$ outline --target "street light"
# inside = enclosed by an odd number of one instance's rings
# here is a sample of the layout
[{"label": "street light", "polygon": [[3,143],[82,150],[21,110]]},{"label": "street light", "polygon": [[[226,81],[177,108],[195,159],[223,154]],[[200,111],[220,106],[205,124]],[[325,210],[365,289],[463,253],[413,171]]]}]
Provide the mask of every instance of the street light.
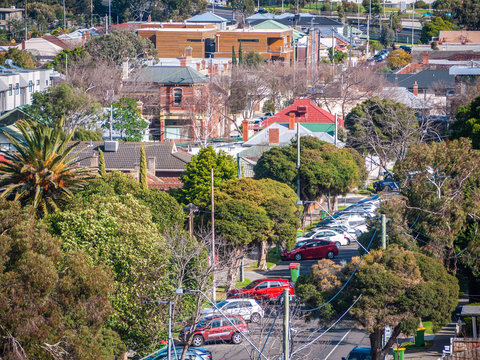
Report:
[{"label": "street light", "polygon": [[247,342],[266,360],[268,360],[268,359],[256,345],[235,325],[230,318],[226,316],[224,312],[219,308],[217,306],[203,291],[196,289],[187,289],[179,288],[175,290],[175,293],[181,295],[191,293],[197,293],[201,294],[204,298],[208,300],[213,307],[235,328],[242,337],[244,337]]},{"label": "street light", "polygon": [[172,333],[172,303],[174,303],[170,300],[156,300],[154,303],[158,305],[163,304],[168,304],[168,332],[167,353],[167,360],[171,360],[171,348],[174,347]]},{"label": "street light", "polygon": [[[321,207],[323,211],[325,211],[328,215],[334,222],[336,224],[340,226],[343,224],[339,224],[335,218],[323,207],[323,205],[316,201],[304,201],[300,200],[296,202],[296,205],[302,205],[307,204],[314,203]],[[349,238],[358,243],[357,244],[367,253],[369,253],[369,251],[359,242],[354,238],[350,236],[351,237]],[[349,235],[348,233],[347,231],[347,235]]]}]

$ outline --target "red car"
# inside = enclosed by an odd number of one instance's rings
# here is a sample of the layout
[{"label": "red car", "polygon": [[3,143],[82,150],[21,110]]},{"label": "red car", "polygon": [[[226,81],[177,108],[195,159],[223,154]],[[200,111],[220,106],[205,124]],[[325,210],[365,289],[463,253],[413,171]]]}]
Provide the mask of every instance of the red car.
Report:
[{"label": "red car", "polygon": [[[192,345],[196,347],[202,346],[205,342],[221,340],[231,341],[233,344],[237,344],[241,343],[243,338],[240,332],[244,333],[248,333],[248,325],[242,317],[234,316],[229,316],[228,319],[220,315],[215,316],[205,317],[196,325],[195,330],[191,339]],[[185,333],[191,329],[189,328],[184,328],[179,335],[179,339],[185,344]]]},{"label": "red car", "polygon": [[303,259],[326,258],[332,259],[338,255],[338,250],[337,246],[333,243],[329,241],[321,240],[313,240],[301,245],[303,246],[296,247],[292,250],[282,250],[281,255],[282,260],[293,260],[299,261]]},{"label": "red car", "polygon": [[280,278],[274,279],[262,279],[256,280],[252,282],[248,285],[243,288],[230,291],[227,295],[228,298],[233,298],[246,297],[255,299],[259,300],[274,299],[278,299],[283,293],[284,289],[288,289],[290,295],[295,295],[295,291],[293,286],[288,280]]}]

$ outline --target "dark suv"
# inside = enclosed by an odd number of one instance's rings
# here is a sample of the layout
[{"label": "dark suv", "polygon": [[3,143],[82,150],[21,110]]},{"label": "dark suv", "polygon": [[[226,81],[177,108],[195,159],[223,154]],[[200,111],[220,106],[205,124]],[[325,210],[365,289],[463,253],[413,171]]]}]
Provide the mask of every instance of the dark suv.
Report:
[{"label": "dark suv", "polygon": [[[221,340],[231,341],[234,344],[238,344],[242,342],[242,337],[241,333],[248,333],[248,325],[242,317],[234,316],[229,316],[228,319],[220,315],[215,316],[205,317],[196,325],[192,340],[192,346],[197,347],[202,346],[205,342]],[[190,328],[184,328],[179,334],[179,338],[184,344],[186,341],[186,332],[190,330]]]},{"label": "dark suv", "polygon": [[391,173],[387,173],[384,177],[384,179],[373,183],[373,188],[374,188],[376,192],[385,191],[387,192],[392,191],[397,191],[399,190],[399,186],[397,181],[395,181],[393,176]]}]

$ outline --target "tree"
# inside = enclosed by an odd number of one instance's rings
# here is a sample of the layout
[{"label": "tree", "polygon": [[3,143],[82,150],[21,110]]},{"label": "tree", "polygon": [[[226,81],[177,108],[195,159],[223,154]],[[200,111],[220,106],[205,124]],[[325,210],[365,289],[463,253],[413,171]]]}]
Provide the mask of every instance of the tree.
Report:
[{"label": "tree", "polygon": [[265,59],[259,52],[255,51],[250,51],[246,54],[244,62],[246,66],[255,67],[257,67],[265,62]]},{"label": "tree", "polygon": [[365,9],[368,14],[371,5],[371,14],[373,15],[377,15],[381,13],[382,8],[379,0],[363,0],[362,5]]},{"label": "tree", "polygon": [[464,0],[454,13],[458,19],[460,24],[464,25],[467,29],[472,30],[476,30],[480,29],[480,9],[477,2],[473,0]]},{"label": "tree", "polygon": [[32,105],[28,106],[25,110],[32,118],[52,126],[63,118],[63,124],[67,130],[71,130],[79,125],[84,125],[93,122],[100,109],[99,104],[87,94],[79,89],[67,84],[63,83],[55,87],[52,87],[43,92],[37,92],[33,94]]},{"label": "tree", "polygon": [[[458,282],[454,276],[449,274],[440,261],[422,254],[401,249],[393,245],[384,250],[374,250],[365,256],[355,275],[346,289],[345,297],[352,299],[362,294],[360,299],[350,312],[351,316],[370,334],[371,354],[372,360],[380,360],[384,358],[401,332],[410,333],[417,328],[421,319],[432,321],[434,329],[438,329],[450,321],[451,314],[457,305],[459,289]],[[382,336],[387,325],[392,326],[392,336],[383,348],[382,346]],[[346,276],[350,275],[359,262],[360,258],[354,258],[347,266]]]},{"label": "tree", "polygon": [[72,138],[72,140],[77,141],[102,141],[103,139],[103,134],[101,130],[100,129],[93,131],[95,130],[88,130],[81,126],[76,128],[74,134]]},{"label": "tree", "polygon": [[107,173],[106,174],[105,163],[104,154],[102,150],[99,149],[99,173],[101,177],[105,178]]},{"label": "tree", "polygon": [[140,152],[140,170],[139,175],[141,188],[144,190],[148,190],[147,168],[145,152],[145,151],[142,145]]},{"label": "tree", "polygon": [[77,166],[78,161],[72,153],[78,143],[69,144],[73,133],[63,134],[61,121],[53,128],[41,123],[34,122],[30,120],[23,120],[15,123],[23,138],[19,140],[6,133],[16,152],[4,150],[0,151],[5,159],[0,161],[0,185],[3,190],[0,197],[18,200],[24,205],[32,205],[39,215],[43,216],[53,210],[54,211],[84,185],[87,179],[91,178],[90,169]]},{"label": "tree", "polygon": [[395,33],[394,32],[391,28],[387,27],[383,27],[381,31],[380,38],[380,42],[384,47],[388,47],[392,45],[394,41],[395,37]]},{"label": "tree", "polygon": [[138,59],[156,55],[156,50],[153,43],[148,39],[143,39],[137,33],[119,30],[109,34],[93,37],[85,43],[85,48],[94,60],[105,60],[110,63],[119,64],[125,59],[129,59],[133,61]]},{"label": "tree", "polygon": [[242,48],[242,43],[240,42],[238,53],[238,63],[239,65],[243,65],[244,64]]},{"label": "tree", "polygon": [[212,146],[201,149],[198,155],[194,155],[191,160],[186,166],[186,170],[182,173],[181,178],[184,185],[176,194],[179,201],[184,204],[192,203],[200,207],[205,208],[210,205],[211,198],[210,194],[211,170],[213,167],[214,181],[214,185],[217,189],[221,185],[235,178],[237,174],[237,170],[235,162],[232,156],[228,155],[222,151],[218,153],[214,150]]},{"label": "tree", "polygon": [[395,69],[399,69],[404,67],[409,64],[412,60],[412,55],[406,52],[406,51],[402,49],[398,49],[389,53],[386,60],[389,68],[394,70]]},{"label": "tree", "polygon": [[112,274],[107,267],[100,265],[92,265],[84,253],[77,251],[61,252],[61,240],[51,236],[46,230],[45,225],[36,219],[31,209],[22,209],[18,202],[0,199],[0,229],[2,236],[0,250],[0,344],[0,357],[7,359],[23,359],[27,358],[46,359],[54,358],[54,352],[67,353],[70,359],[115,359],[127,350],[115,332],[106,328],[105,323],[113,311],[108,300],[114,291]]},{"label": "tree", "polygon": [[0,65],[6,66],[6,60],[9,59],[13,61],[14,65],[26,69],[33,69],[36,67],[35,64],[36,61],[34,56],[29,53],[29,52],[15,48],[10,48],[7,52],[0,55]]},{"label": "tree", "polygon": [[[128,141],[141,141],[148,124],[140,114],[137,101],[134,99],[126,97],[121,97],[117,103],[112,104],[113,110],[113,119],[114,121],[112,126],[113,130],[119,131],[123,140]],[[110,118],[108,115],[107,119],[102,126],[104,128],[110,128]]]},{"label": "tree", "polygon": [[[359,185],[360,175],[360,169],[349,151],[345,149],[339,149],[333,145],[321,141],[313,137],[306,136],[301,138],[300,171],[296,170],[296,159],[297,153],[295,140],[290,146],[276,147],[264,152],[254,168],[256,179],[268,178],[288,184],[292,189],[297,190],[297,173],[300,173],[300,198],[311,202],[317,201],[324,195],[335,197]],[[310,204],[306,204],[304,213],[305,215]]]},{"label": "tree", "polygon": [[59,52],[54,58],[48,65],[52,67],[57,71],[61,73],[65,74],[68,67],[74,65],[78,62],[85,61],[85,59],[89,58],[90,56],[84,47],[78,46],[72,49],[65,49]]},{"label": "tree", "polygon": [[415,3],[415,8],[418,9],[428,9],[429,7],[429,6],[425,1],[421,0],[417,0]]},{"label": "tree", "polygon": [[332,54],[333,56],[333,60],[335,64],[339,64],[344,62],[347,58],[348,57],[347,53],[343,51],[340,51],[334,50],[331,46],[328,50],[330,62],[332,62]]},{"label": "tree", "polygon": [[418,121],[412,109],[400,103],[390,100],[373,97],[357,105],[347,116],[345,120],[345,126],[348,131],[347,144],[362,153],[366,152],[378,158],[379,164],[383,169],[387,169],[387,162],[391,160],[400,160],[404,158],[407,153],[407,149],[418,139],[419,129]]},{"label": "tree", "polygon": [[235,11],[239,11],[242,15],[244,19],[246,14],[251,14],[254,12],[255,8],[255,2],[252,0],[232,0],[231,5],[232,9]]},{"label": "tree", "polygon": [[232,66],[236,66],[237,65],[237,61],[236,57],[235,50],[234,46],[232,46]]},{"label": "tree", "polygon": [[471,139],[473,148],[480,149],[480,118],[479,114],[480,106],[480,95],[466,105],[458,107],[456,115],[455,120],[451,126],[451,138],[457,139],[463,137]]},{"label": "tree", "polygon": [[430,42],[433,37],[438,37],[440,31],[445,30],[453,30],[457,27],[451,22],[443,19],[442,17],[436,16],[430,22],[426,22],[422,27],[420,39],[422,43],[427,44]]}]

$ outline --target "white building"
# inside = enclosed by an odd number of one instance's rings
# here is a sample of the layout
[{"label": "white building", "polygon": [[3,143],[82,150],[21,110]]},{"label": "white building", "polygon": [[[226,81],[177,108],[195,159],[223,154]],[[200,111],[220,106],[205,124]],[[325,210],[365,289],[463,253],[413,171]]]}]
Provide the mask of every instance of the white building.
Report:
[{"label": "white building", "polygon": [[52,79],[54,71],[53,69],[39,69],[27,70],[12,66],[9,68],[1,66],[0,69],[0,114],[12,110],[19,106],[32,104],[32,97],[33,93],[46,90],[52,83]]}]

